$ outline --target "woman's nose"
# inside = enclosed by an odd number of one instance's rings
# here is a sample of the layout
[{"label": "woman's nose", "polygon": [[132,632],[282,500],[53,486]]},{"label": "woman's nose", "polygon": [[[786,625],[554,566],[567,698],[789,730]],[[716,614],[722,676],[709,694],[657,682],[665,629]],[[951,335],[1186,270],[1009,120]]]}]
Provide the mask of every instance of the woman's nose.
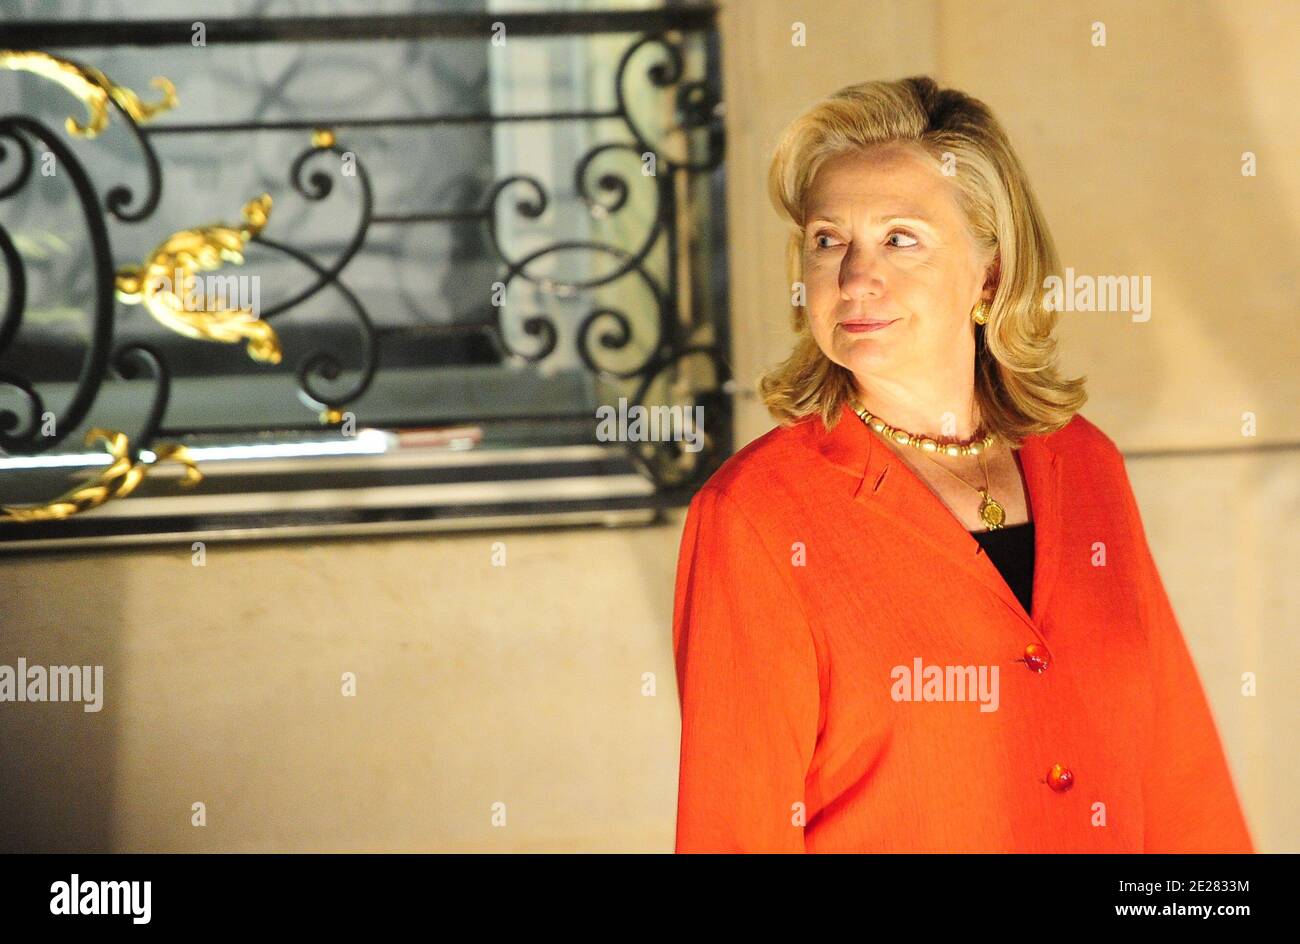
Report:
[{"label": "woman's nose", "polygon": [[867,250],[851,247],[842,260],[840,272],[840,285],[842,297],[846,300],[851,300],[861,297],[877,296],[884,291],[884,282],[881,261],[877,255]]}]

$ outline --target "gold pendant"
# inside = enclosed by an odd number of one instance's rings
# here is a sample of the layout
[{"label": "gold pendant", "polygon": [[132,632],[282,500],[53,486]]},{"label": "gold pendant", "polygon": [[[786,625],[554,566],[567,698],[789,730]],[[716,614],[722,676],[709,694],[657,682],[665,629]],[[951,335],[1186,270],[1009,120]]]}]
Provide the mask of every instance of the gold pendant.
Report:
[{"label": "gold pendant", "polygon": [[990,530],[1001,528],[1005,521],[1005,512],[1003,507],[984,490],[980,490],[983,500],[979,510],[982,519]]}]

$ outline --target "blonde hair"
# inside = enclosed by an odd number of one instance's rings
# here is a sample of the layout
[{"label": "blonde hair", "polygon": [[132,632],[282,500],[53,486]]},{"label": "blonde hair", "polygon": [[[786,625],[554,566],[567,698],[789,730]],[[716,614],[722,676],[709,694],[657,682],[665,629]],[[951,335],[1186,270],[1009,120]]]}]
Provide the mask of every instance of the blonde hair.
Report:
[{"label": "blonde hair", "polygon": [[[896,81],[877,81],[848,86],[822,100],[790,124],[782,134],[769,169],[768,192],[777,211],[792,227],[786,253],[790,283],[803,282],[803,236],[805,197],[819,167],[834,155],[894,142],[914,146],[937,163],[956,161],[957,197],[979,250],[997,260],[999,283],[984,326],[976,326],[975,396],[983,428],[1018,446],[1026,435],[1051,432],[1064,426],[1087,399],[1083,377],[1067,380],[1058,376],[1056,342],[1052,336],[1059,314],[1044,307],[1045,278],[1062,272],[1054,244],[1025,173],[1005,133],[985,104],[955,89],[940,89],[930,77],[918,76]],[[795,303],[792,291],[791,315],[798,340],[791,357],[762,377],[758,389],[769,412],[784,425],[818,413],[829,430],[834,427],[854,389],[852,372],[828,358],[812,337],[804,305]]]}]

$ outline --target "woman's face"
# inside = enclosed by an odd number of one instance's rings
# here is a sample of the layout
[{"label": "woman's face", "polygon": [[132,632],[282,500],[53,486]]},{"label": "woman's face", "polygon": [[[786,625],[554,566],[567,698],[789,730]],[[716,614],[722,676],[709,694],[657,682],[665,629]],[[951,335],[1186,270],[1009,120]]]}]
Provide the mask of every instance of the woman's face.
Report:
[{"label": "woman's face", "polygon": [[[992,298],[992,287],[985,293],[987,259],[981,259],[951,183],[930,160],[908,146],[885,145],[867,151],[842,154],[826,161],[819,169],[807,194],[807,223],[802,237],[806,306],[814,338],[823,352],[834,362],[851,370],[859,379],[871,374],[904,382],[910,377],[947,372],[972,374],[974,359],[974,338],[971,312],[982,296]],[[873,329],[868,322],[892,322]]]}]

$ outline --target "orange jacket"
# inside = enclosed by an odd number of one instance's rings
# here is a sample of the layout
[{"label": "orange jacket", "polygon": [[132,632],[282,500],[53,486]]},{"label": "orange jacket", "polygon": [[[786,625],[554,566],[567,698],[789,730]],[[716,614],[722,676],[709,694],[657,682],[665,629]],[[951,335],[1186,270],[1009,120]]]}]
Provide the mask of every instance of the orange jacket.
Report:
[{"label": "orange jacket", "polygon": [[1208,705],[1149,548],[1121,455],[1111,440],[1080,414],[1052,435],[1028,437],[1020,451],[1036,538],[1032,615],[1027,613],[975,539],[934,493],[847,407],[831,433],[816,416],[769,432],[728,459],[690,503],[681,542],[676,584],[673,637],[682,719],[676,846],[677,852],[1254,852]]}]

